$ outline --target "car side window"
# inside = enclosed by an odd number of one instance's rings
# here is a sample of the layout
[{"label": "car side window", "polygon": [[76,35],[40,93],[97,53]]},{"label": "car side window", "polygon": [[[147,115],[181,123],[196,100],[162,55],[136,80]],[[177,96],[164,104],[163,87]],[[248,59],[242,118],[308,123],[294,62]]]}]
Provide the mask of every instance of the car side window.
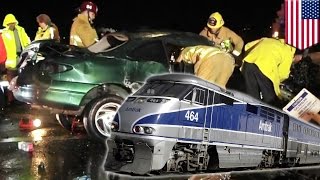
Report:
[{"label": "car side window", "polygon": [[134,59],[138,60],[149,61],[155,61],[161,63],[166,63],[167,61],[167,57],[165,52],[164,47],[161,40],[157,40],[157,41],[148,42],[143,44],[139,46],[129,53],[129,56]]}]

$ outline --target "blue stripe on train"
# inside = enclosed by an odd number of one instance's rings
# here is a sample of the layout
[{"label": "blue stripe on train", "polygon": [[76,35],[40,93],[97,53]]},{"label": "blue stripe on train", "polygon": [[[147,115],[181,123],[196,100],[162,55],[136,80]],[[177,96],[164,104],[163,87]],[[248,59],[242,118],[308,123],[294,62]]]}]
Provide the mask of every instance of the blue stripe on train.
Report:
[{"label": "blue stripe on train", "polygon": [[[249,113],[244,109],[246,106],[242,104],[235,104],[232,106],[225,105],[219,106],[214,106],[201,108],[197,108],[174,112],[155,114],[147,116],[137,121],[136,124],[156,124],[171,125],[184,126],[197,127],[216,128],[228,130],[247,132],[255,133],[260,134],[264,134],[278,137],[282,137],[282,125],[283,121],[279,122],[275,120],[267,122],[271,125],[271,132],[265,131],[264,127],[262,127],[261,122],[266,123],[264,122],[268,121],[262,118],[256,114]],[[191,122],[190,113],[193,112],[192,118]],[[211,117],[214,121],[210,122]],[[197,116],[197,121],[195,117],[195,116]],[[209,119],[206,122],[205,119]]]}]

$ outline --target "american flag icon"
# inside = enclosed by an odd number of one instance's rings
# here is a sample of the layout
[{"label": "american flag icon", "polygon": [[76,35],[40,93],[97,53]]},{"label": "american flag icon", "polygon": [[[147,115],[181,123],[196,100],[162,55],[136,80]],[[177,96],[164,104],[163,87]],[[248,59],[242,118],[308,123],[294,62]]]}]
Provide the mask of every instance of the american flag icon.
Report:
[{"label": "american flag icon", "polygon": [[309,47],[315,44],[319,43],[319,14],[319,0],[285,0],[285,19],[286,31],[285,38],[287,43],[294,46],[299,49],[304,49]]}]

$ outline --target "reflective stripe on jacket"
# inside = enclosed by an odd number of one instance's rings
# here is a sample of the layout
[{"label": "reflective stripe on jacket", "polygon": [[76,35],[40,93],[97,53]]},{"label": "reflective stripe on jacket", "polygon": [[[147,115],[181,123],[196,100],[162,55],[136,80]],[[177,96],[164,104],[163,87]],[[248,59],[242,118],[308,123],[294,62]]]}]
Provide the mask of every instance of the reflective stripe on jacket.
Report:
[{"label": "reflective stripe on jacket", "polygon": [[195,64],[194,71],[195,75],[210,82],[218,85],[221,87],[226,88],[226,85],[232,73],[235,66],[235,59],[228,53],[216,47],[210,46],[205,46],[200,45],[196,46],[186,47],[180,54],[178,58],[177,57],[177,62],[184,61],[190,63]]},{"label": "reflective stripe on jacket", "polygon": [[34,40],[39,40],[52,39],[56,39],[58,42],[60,39],[59,35],[58,30],[53,27],[51,27],[47,26],[49,27],[44,30],[40,27],[39,27]]},{"label": "reflective stripe on jacket", "polygon": [[199,34],[207,38],[211,41],[218,45],[223,41],[226,40],[231,40],[233,43],[235,47],[234,46],[234,50],[233,54],[236,54],[234,55],[238,56],[241,54],[243,46],[244,46],[244,42],[242,38],[234,32],[228,28],[223,26],[222,26],[217,35],[211,33],[208,27],[205,27]]},{"label": "reflective stripe on jacket", "polygon": [[[3,28],[2,36],[5,46],[7,54],[6,67],[7,68],[16,68],[18,55],[17,54],[15,37],[14,36],[14,31],[8,29],[8,27],[4,29]],[[15,28],[17,29],[21,44],[22,49],[23,49],[28,45],[30,44],[30,39],[28,35],[26,33],[23,27],[16,25]]]}]

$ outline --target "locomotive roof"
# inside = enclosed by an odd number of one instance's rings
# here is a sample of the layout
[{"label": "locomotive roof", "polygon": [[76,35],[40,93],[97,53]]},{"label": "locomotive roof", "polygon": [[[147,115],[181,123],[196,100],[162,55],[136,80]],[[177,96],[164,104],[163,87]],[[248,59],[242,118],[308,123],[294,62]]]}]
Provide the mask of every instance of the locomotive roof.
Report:
[{"label": "locomotive roof", "polygon": [[147,82],[156,81],[167,81],[182,82],[188,84],[194,84],[198,85],[215,90],[227,95],[234,97],[234,98],[244,102],[255,104],[261,104],[259,105],[270,106],[266,104],[244,93],[234,90],[232,90],[228,89],[227,91],[221,87],[215,84],[213,84],[200,78],[196,76],[191,74],[179,73],[172,73],[170,74],[165,74],[153,76],[147,79]]}]

